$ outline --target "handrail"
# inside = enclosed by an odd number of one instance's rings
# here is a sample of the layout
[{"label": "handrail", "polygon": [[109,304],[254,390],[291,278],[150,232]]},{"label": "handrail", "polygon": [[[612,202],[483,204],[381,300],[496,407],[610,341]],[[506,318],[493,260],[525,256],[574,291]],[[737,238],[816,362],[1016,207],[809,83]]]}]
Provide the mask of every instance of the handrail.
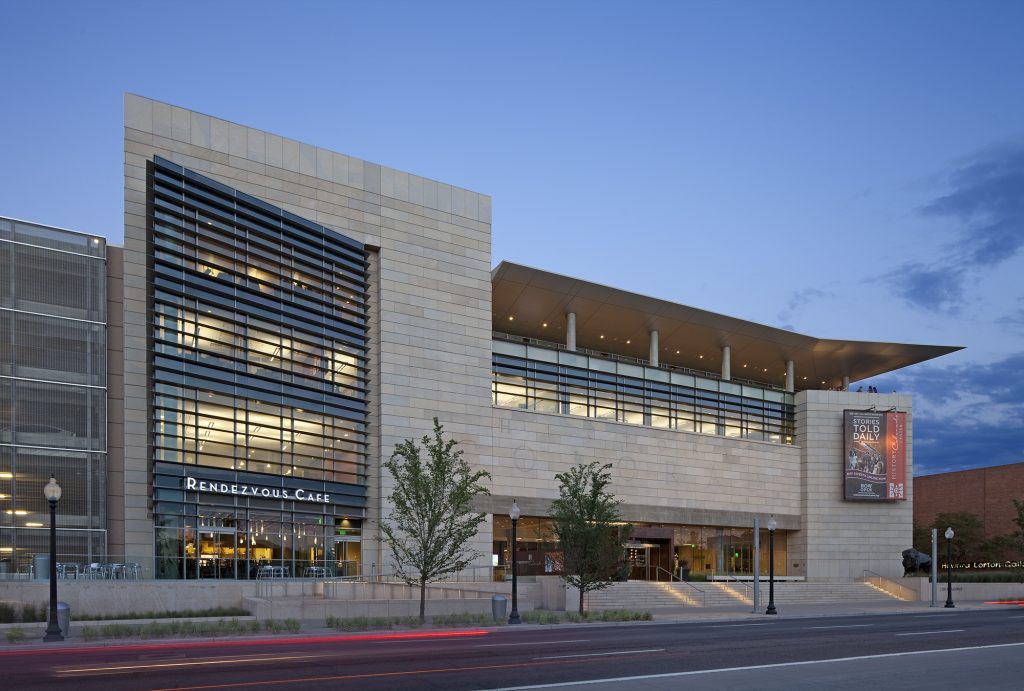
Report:
[{"label": "handrail", "polygon": [[[742,581],[733,575],[729,574],[716,574],[714,576],[715,580],[726,579],[726,582],[742,585],[744,588],[745,597],[750,597],[751,601],[753,598],[753,587],[745,581]],[[746,594],[748,590],[750,594]]]},{"label": "handrail", "polygon": [[[493,574],[496,567],[489,565],[471,565],[459,571],[448,574],[431,583],[460,582],[467,582],[462,576],[467,570],[471,575],[468,582],[489,582],[493,580]],[[357,581],[391,583],[406,583],[406,579],[395,573],[377,573],[374,564],[369,573],[365,572],[342,576],[328,577],[327,580],[338,581]],[[481,570],[487,571],[487,577],[483,579],[478,578],[476,573]]]},{"label": "handrail", "polygon": [[[530,337],[517,336],[497,331],[492,331],[492,338],[511,342],[537,346],[560,351],[568,351],[567,345]],[[604,359],[651,367],[650,360],[585,348],[577,346],[574,353],[588,355]],[[698,376],[709,379],[722,380],[722,375],[718,373],[679,366],[659,362],[654,368],[680,372],[685,374]],[[775,384],[747,379],[734,376],[730,378],[729,383],[743,383],[767,390],[784,391],[784,387]]]},{"label": "handrail", "polygon": [[[870,570],[864,569],[862,576],[863,581],[869,583],[877,580],[876,588],[902,600],[909,601],[916,601],[920,599],[920,594],[910,588]],[[898,592],[891,592],[895,590]]]},{"label": "handrail", "polygon": [[686,581],[660,566],[655,566],[655,573],[660,571],[668,574],[670,578],[670,582],[676,582],[684,584],[701,595],[701,606],[706,608],[706,592],[691,583]]},{"label": "handrail", "polygon": [[678,581],[682,582],[682,578],[679,577],[675,574],[660,566],[654,565],[655,573],[662,572],[668,575],[670,581]]}]

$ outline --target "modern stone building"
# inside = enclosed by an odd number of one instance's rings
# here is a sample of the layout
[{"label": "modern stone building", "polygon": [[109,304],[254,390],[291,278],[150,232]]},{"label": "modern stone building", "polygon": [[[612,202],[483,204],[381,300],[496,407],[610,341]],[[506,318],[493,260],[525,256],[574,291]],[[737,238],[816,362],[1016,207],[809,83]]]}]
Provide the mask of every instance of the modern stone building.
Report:
[{"label": "modern stone building", "polygon": [[141,564],[143,575],[162,578],[248,579],[267,571],[275,575],[388,573],[392,567],[379,539],[392,485],[381,467],[399,441],[422,438],[436,416],[473,464],[492,473],[491,495],[480,504],[489,519],[477,537],[475,572],[501,579],[511,556],[508,511],[514,498],[523,509],[516,554],[526,573],[549,573],[558,559],[544,516],[558,489],[554,476],[579,462],[610,462],[624,517],[635,526],[628,548],[635,578],[743,576],[753,572],[753,521],[775,515],[777,573],[815,580],[849,580],[869,571],[898,576],[898,555],[911,541],[912,492],[888,477],[889,496],[847,501],[851,472],[870,490],[879,473],[878,452],[844,441],[844,411],[891,411],[901,425],[901,472],[912,475],[911,396],[852,392],[849,383],[951,352],[954,348],[818,339],[519,265],[501,263],[492,271],[490,197],[142,97],[125,98],[125,231],[123,252],[112,247],[109,259],[110,348],[107,526],[109,560]]}]

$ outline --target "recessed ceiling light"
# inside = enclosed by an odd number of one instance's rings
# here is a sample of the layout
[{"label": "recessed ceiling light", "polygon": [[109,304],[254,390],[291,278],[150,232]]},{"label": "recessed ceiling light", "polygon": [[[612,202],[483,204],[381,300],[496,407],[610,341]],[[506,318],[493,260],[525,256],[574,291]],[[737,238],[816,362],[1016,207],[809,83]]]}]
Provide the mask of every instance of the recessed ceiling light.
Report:
[{"label": "recessed ceiling light", "polygon": [[542,322],[542,327],[545,327],[545,329],[548,325],[547,321],[546,323],[545,321],[543,324]]},{"label": "recessed ceiling light", "polygon": [[626,339],[626,344],[631,344],[631,340]]},{"label": "recessed ceiling light", "polygon": [[508,318],[509,321],[513,321],[515,317],[510,315]]},{"label": "recessed ceiling light", "polygon": [[600,339],[604,339],[606,337],[603,335],[604,334],[600,335]]},{"label": "recessed ceiling light", "polygon": [[680,351],[678,350],[675,351],[676,354],[680,354]]}]

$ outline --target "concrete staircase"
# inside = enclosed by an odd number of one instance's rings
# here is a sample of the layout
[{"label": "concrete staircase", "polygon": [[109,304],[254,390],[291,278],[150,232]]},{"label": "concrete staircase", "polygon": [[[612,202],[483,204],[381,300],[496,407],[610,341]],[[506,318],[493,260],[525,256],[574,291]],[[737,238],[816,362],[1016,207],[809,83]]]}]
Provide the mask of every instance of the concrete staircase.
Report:
[{"label": "concrete staircase", "polygon": [[[707,608],[740,605],[752,606],[753,582],[697,582],[693,583],[630,581],[623,583],[616,583],[604,590],[588,593],[587,598],[587,609],[620,609],[642,610],[676,608]],[[781,604],[799,603],[804,604],[846,602],[877,602],[898,599],[891,595],[863,581],[839,583],[797,582],[775,582],[775,602]],[[769,584],[761,582],[761,601],[767,602]]]}]

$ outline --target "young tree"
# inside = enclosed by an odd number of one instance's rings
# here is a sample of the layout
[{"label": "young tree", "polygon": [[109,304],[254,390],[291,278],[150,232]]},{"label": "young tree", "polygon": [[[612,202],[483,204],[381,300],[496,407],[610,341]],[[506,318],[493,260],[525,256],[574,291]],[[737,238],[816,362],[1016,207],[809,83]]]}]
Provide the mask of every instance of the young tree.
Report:
[{"label": "young tree", "polygon": [[611,464],[600,465],[596,462],[575,465],[567,471],[556,475],[559,484],[559,498],[552,503],[549,512],[554,534],[560,544],[562,578],[568,584],[578,589],[580,594],[579,613],[584,614],[584,596],[588,592],[605,588],[611,583],[623,556],[623,542],[628,538],[629,526],[614,525],[620,520],[617,501],[608,489],[611,479],[609,471]]},{"label": "young tree", "polygon": [[394,453],[384,465],[394,479],[395,485],[389,499],[393,507],[388,520],[382,523],[383,539],[394,555],[396,574],[409,585],[418,585],[420,589],[420,622],[425,621],[426,585],[443,576],[463,569],[480,554],[468,546],[486,515],[472,510],[474,497],[490,493],[480,482],[491,477],[485,470],[474,471],[463,458],[455,440],[444,440],[442,427],[434,417],[433,438],[425,434],[421,441],[428,459],[421,459],[421,448],[410,439],[396,445]]}]

